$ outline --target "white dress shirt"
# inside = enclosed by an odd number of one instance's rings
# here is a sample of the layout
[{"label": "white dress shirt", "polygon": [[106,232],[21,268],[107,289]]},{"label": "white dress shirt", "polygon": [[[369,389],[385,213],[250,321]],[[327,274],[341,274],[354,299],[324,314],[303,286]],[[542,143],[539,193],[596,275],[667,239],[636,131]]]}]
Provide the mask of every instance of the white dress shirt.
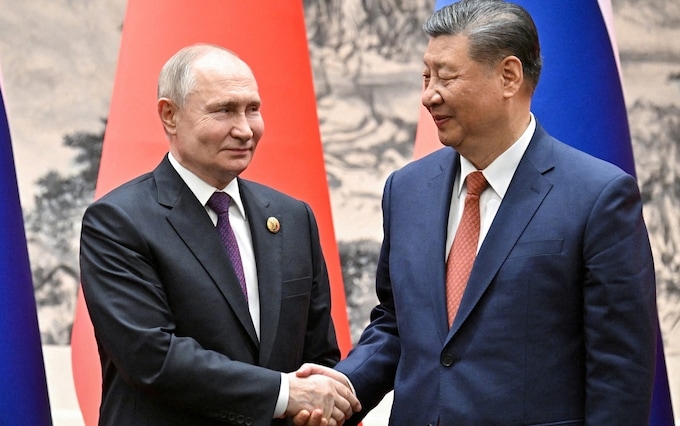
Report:
[{"label": "white dress shirt", "polygon": [[[257,272],[251,233],[241,197],[237,179],[233,179],[225,188],[216,188],[208,184],[178,162],[171,153],[167,153],[171,164],[198,200],[205,208],[213,223],[216,227],[218,215],[206,204],[214,192],[219,191],[225,192],[230,196],[232,201],[229,207],[229,220],[237,241],[242,262],[248,296],[248,309],[259,340],[260,334],[260,314],[259,291]],[[289,383],[287,374],[281,373],[281,384],[278,398],[274,414],[274,418],[282,416],[287,408],[289,396]]]},{"label": "white dress shirt", "polygon": [[[483,170],[481,170],[489,185],[480,196],[480,235],[477,250],[479,250],[499,208],[516,170],[532,138],[536,128],[536,121],[531,113],[529,125],[520,138]],[[477,170],[473,164],[464,157],[460,156],[460,168],[454,182],[447,227],[447,257],[451,249],[457,228],[463,213],[464,203],[467,191],[464,181],[468,174]]]}]

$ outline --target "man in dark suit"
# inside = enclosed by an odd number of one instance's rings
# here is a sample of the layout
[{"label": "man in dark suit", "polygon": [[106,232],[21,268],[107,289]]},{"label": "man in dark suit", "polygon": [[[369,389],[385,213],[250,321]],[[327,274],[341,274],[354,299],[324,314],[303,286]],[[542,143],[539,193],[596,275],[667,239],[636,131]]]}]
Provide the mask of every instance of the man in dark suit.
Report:
[{"label": "man in dark suit", "polygon": [[[352,353],[335,367],[350,380],[365,411],[347,421],[353,425],[389,391],[395,389],[390,425],[646,425],[649,418],[655,363],[656,322],[655,277],[639,192],[635,179],[614,166],[573,149],[547,134],[530,112],[530,102],[542,68],[536,27],[524,8],[498,0],[464,0],[436,11],[423,26],[430,38],[424,57],[424,89],[422,100],[435,121],[443,148],[393,173],[386,182],[383,199],[384,239],[377,267],[378,306],[372,312],[371,321]],[[462,298],[447,307],[447,298],[456,292],[447,288],[447,264],[464,257],[456,246],[468,199],[475,199],[465,185],[480,171],[486,183],[477,199],[477,233],[473,239],[471,269],[463,284]],[[332,370],[306,365],[298,374],[320,373],[343,378]],[[453,277],[464,268],[454,262],[448,273]]]},{"label": "man in dark suit", "polygon": [[[323,375],[301,379],[290,373],[308,361],[332,367],[340,357],[330,313],[330,287],[315,220],[308,205],[267,187],[237,177],[249,164],[264,130],[257,83],[249,67],[231,52],[213,45],[194,45],[178,51],[162,68],[158,88],[158,112],[169,141],[169,152],[155,170],[119,187],[91,205],[84,214],[81,244],[82,286],[98,344],[103,372],[103,391],[99,424],[132,426],[141,425],[290,424],[292,414],[304,420],[315,407],[321,415],[315,420],[332,425],[341,424],[359,404],[345,386]],[[215,193],[229,201],[223,212],[212,200]],[[236,240],[236,247],[223,243],[220,234],[223,229]],[[231,225],[223,228],[223,214]]]}]

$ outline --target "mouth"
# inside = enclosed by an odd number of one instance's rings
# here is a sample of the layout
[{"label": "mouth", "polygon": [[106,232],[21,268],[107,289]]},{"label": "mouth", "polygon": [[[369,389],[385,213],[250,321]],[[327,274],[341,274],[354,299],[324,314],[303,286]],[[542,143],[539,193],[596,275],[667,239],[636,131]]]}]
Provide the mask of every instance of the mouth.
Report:
[{"label": "mouth", "polygon": [[249,146],[244,146],[228,147],[224,148],[224,150],[229,152],[236,153],[247,153],[252,151],[252,146],[248,145]]},{"label": "mouth", "polygon": [[436,114],[432,114],[432,117],[435,124],[439,129],[441,127],[451,118],[448,116]]}]

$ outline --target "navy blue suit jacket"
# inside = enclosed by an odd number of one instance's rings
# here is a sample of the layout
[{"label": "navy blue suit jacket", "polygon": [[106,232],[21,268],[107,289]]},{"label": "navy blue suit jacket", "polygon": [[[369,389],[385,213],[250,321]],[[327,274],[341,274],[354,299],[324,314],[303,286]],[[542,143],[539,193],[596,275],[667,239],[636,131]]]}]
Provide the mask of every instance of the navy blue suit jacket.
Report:
[{"label": "navy blue suit jacket", "polygon": [[[334,365],[340,357],[330,313],[330,289],[315,219],[308,205],[262,185],[239,179],[239,185],[252,237],[258,274],[261,315],[261,333],[258,339],[236,276],[216,230],[204,208],[165,158],[155,170],[116,189],[91,205],[84,214],[81,243],[82,286],[98,344],[103,371],[103,389],[100,424],[130,426],[243,424],[266,425],[271,423],[280,384],[280,373],[293,371],[306,361]],[[269,232],[266,225],[269,216],[277,217],[282,227],[278,233]]]},{"label": "navy blue suit jacket", "polygon": [[[394,388],[391,425],[467,425],[647,425],[653,384],[657,317],[654,269],[636,180],[616,167],[578,151],[550,137],[539,125],[522,159],[477,257],[453,327],[448,328],[445,300],[445,248],[448,211],[460,157],[451,147],[442,149],[393,173],[386,182],[383,200],[384,239],[377,268],[377,293],[380,304],[372,311],[371,321],[354,350],[336,367],[350,378],[366,411],[375,406],[386,392]],[[349,421],[356,424],[360,415]]]}]

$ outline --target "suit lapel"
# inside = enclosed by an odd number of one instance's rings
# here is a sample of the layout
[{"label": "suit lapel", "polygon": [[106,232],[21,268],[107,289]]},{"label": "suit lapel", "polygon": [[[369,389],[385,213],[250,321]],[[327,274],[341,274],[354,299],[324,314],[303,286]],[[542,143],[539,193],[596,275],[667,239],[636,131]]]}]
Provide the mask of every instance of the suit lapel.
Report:
[{"label": "suit lapel", "polygon": [[[427,243],[422,251],[423,259],[414,264],[424,269],[417,272],[415,276],[426,277],[424,282],[436,284],[423,286],[429,290],[439,337],[443,343],[449,331],[446,307],[446,235],[448,217],[453,188],[453,183],[459,164],[458,156],[453,149],[443,148],[445,153],[439,163],[438,167],[432,168],[428,183],[428,190],[421,193],[420,200],[415,204],[423,206],[421,217],[414,219],[422,221],[415,224],[415,229],[425,230],[420,238]],[[432,259],[436,259],[434,269]]]},{"label": "suit lapel", "polygon": [[504,198],[476,258],[459,310],[449,333],[449,339],[458,331],[488,287],[552,187],[552,183],[542,175],[555,166],[551,154],[552,140],[538,124],[535,134],[516,171]]},{"label": "suit lapel", "polygon": [[256,346],[258,345],[258,339],[241,289],[234,271],[227,256],[222,243],[205,209],[198,201],[194,195],[184,183],[166,158],[153,172],[158,185],[158,202],[170,208],[167,219],[175,230],[182,241],[189,247],[196,259],[211,277]]},{"label": "suit lapel", "polygon": [[249,182],[239,179],[241,195],[248,218],[248,222],[252,237],[254,251],[257,267],[261,318],[260,325],[260,342],[259,361],[260,365],[266,365],[272,352],[280,320],[280,311],[282,292],[281,284],[282,280],[281,260],[282,240],[282,233],[273,233],[268,230],[266,224],[270,216],[276,217],[285,225],[281,215],[273,209],[269,200],[263,197],[256,187]]}]

